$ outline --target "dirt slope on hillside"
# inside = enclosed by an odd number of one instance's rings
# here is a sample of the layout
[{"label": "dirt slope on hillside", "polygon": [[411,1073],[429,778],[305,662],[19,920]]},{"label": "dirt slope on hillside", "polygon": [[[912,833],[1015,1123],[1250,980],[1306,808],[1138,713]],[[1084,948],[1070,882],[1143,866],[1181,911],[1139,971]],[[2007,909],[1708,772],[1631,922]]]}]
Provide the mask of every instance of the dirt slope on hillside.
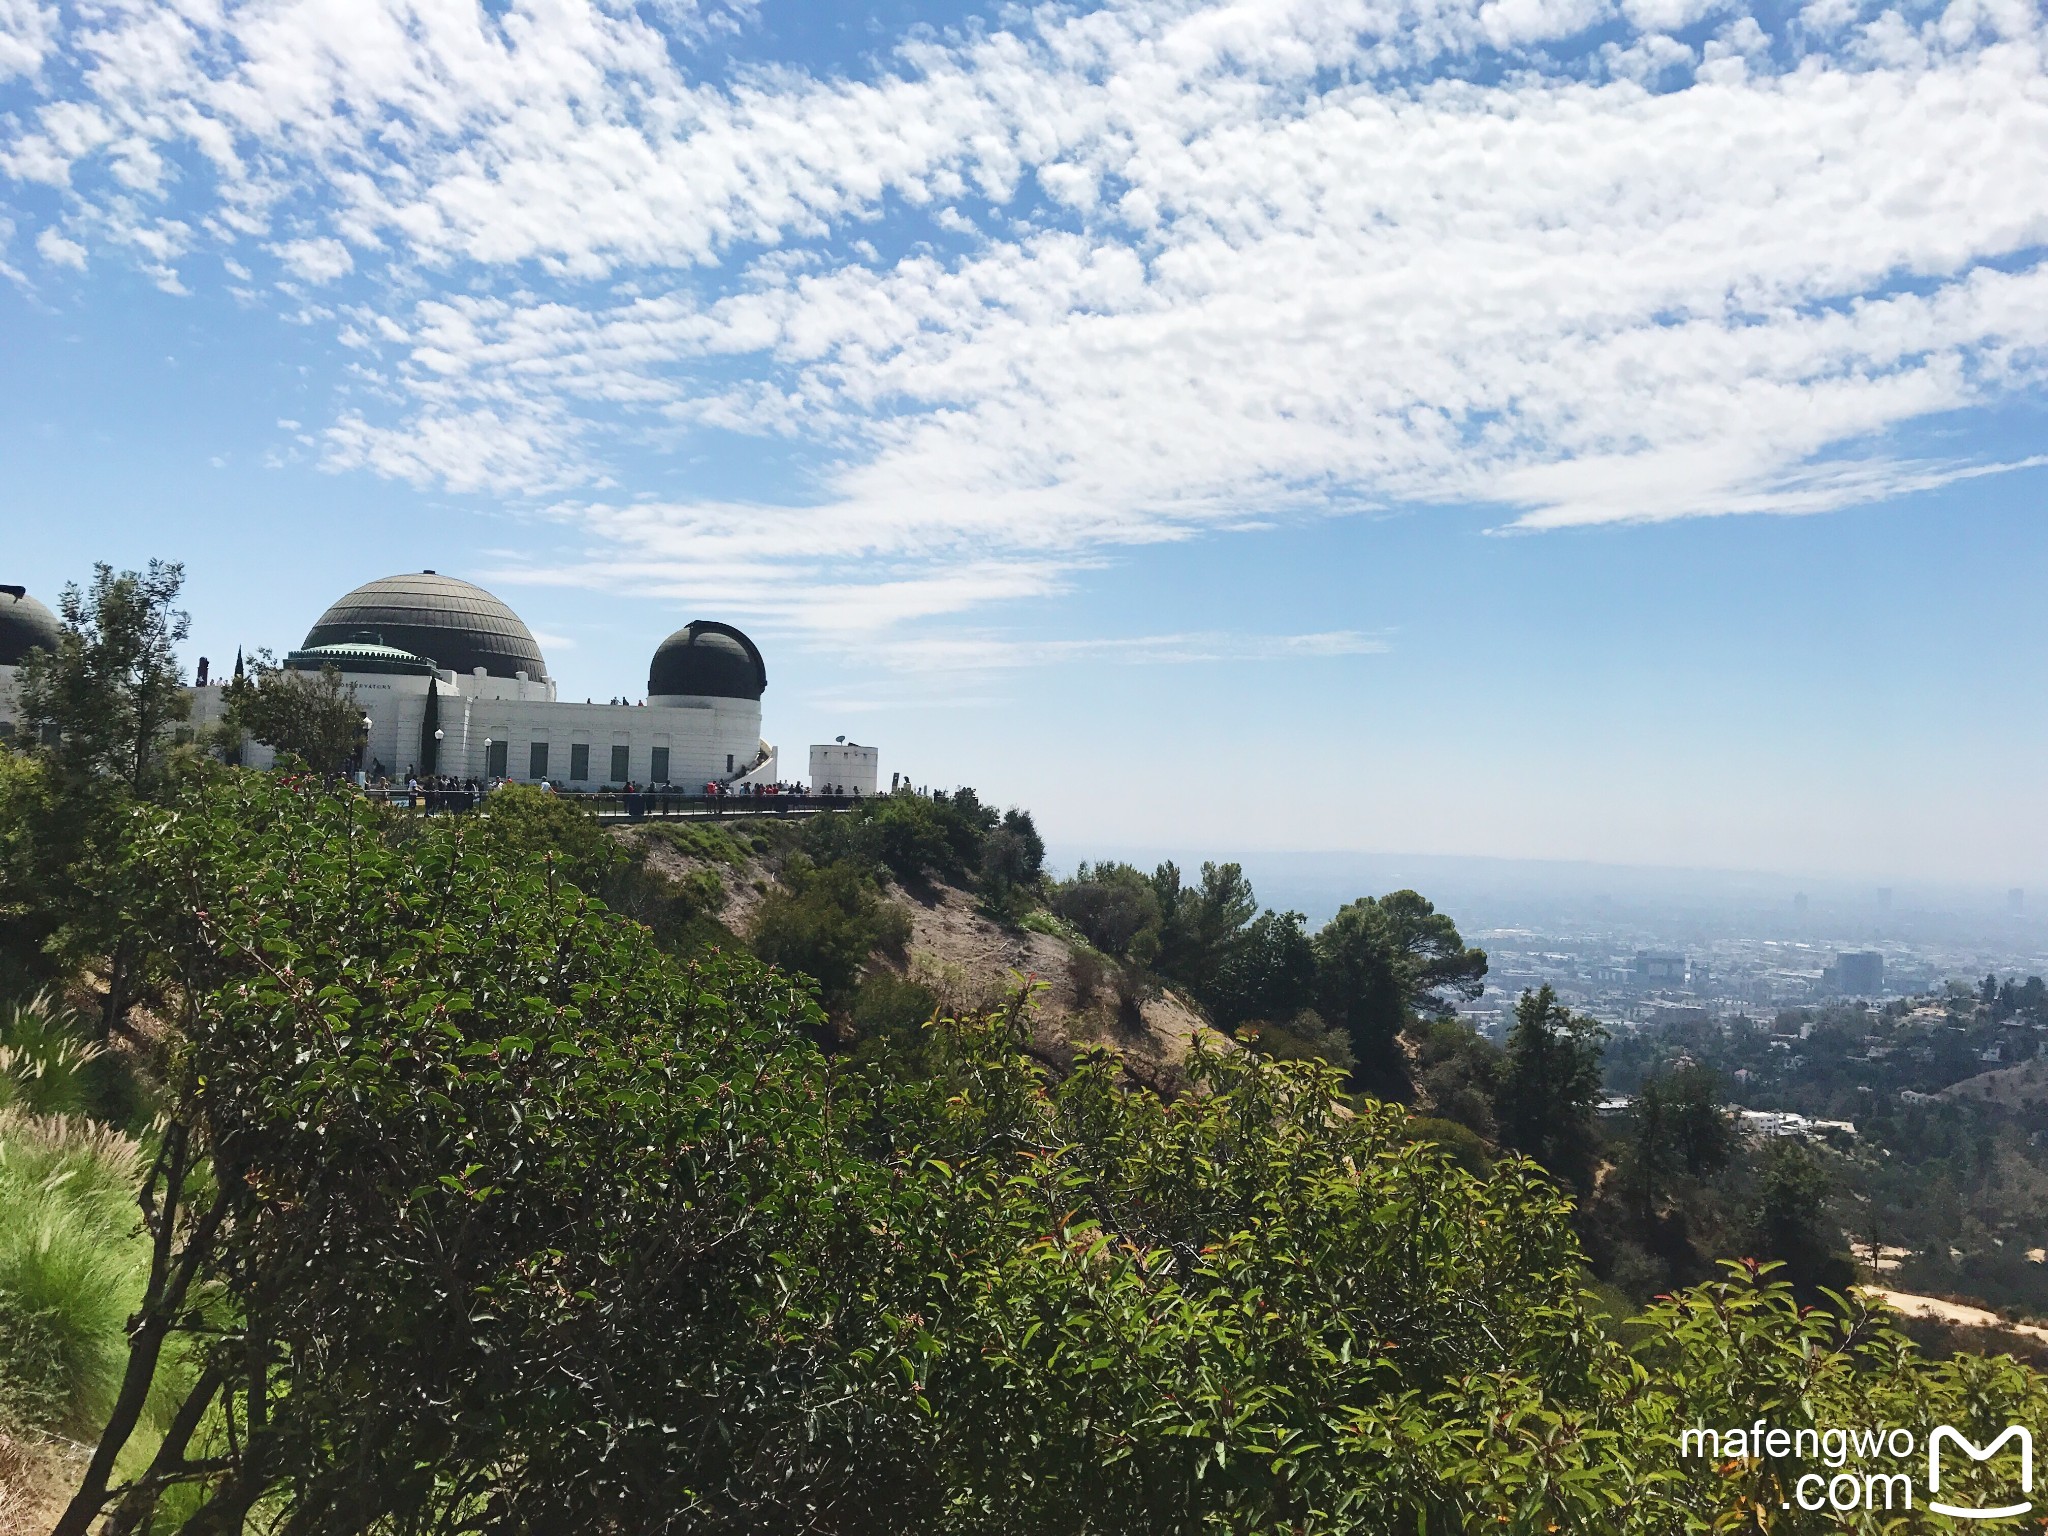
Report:
[{"label": "dirt slope on hillside", "polygon": [[1078,1045],[1100,1043],[1116,1047],[1134,1079],[1170,1092],[1186,1085],[1180,1066],[1198,1033],[1218,1047],[1236,1048],[1170,990],[1144,1001],[1134,1018],[1124,1011],[1106,984],[1087,997],[1078,996],[1072,947],[1054,934],[1004,927],[981,913],[972,894],[941,885],[917,894],[894,886],[889,893],[911,913],[912,930],[906,974],[931,989],[948,1011],[971,1010],[998,1002],[1022,976],[1037,984],[1034,1053],[1056,1065],[1064,1064]]},{"label": "dirt slope on hillside", "polygon": [[2048,1057],[2041,1057],[2014,1066],[1985,1073],[1960,1081],[1941,1091],[1938,1097],[1953,1100],[1970,1099],[1993,1103],[2016,1109],[2048,1101]]},{"label": "dirt slope on hillside", "polygon": [[[1143,1001],[1135,1017],[1122,1007],[1106,983],[1087,997],[1077,993],[1073,948],[1056,935],[1001,925],[980,911],[971,893],[941,884],[914,891],[892,882],[884,894],[909,913],[912,931],[905,962],[896,968],[937,995],[947,1011],[974,1010],[997,1002],[1024,976],[1036,983],[1034,1053],[1055,1066],[1065,1065],[1078,1045],[1100,1043],[1116,1047],[1134,1079],[1168,1092],[1186,1085],[1181,1064],[1198,1033],[1222,1048],[1236,1048],[1171,991]],[[639,827],[617,833],[630,846],[646,846],[648,870],[677,882],[706,869],[717,877],[724,894],[719,919],[738,936],[747,937],[763,894],[774,881],[774,851],[763,848],[733,848],[725,857],[687,852]]]}]

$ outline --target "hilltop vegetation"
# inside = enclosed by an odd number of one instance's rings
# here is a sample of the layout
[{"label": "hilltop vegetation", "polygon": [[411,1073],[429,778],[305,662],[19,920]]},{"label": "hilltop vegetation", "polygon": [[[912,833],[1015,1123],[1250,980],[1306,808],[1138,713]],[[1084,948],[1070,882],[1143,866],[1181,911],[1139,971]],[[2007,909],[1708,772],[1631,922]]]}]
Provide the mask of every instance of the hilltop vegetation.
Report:
[{"label": "hilltop vegetation", "polygon": [[[1583,1312],[1568,1195],[1532,1164],[1507,1159],[1479,1177],[1405,1133],[1401,1109],[1364,1100],[1342,1115],[1331,1070],[1198,1050],[1179,1098],[1128,1087],[1111,1056],[1088,1052],[1057,1078],[1021,1054],[1026,1003],[925,1031],[921,1074],[815,1044],[828,1025],[811,986],[739,953],[682,960],[565,879],[563,859],[530,856],[531,819],[413,822],[313,784],[201,771],[135,818],[120,871],[141,974],[168,1027],[149,1070],[165,1100],[141,1166],[168,1262],[149,1278],[87,1502],[196,1533],[265,1522],[312,1533],[481,1523],[498,1530],[1290,1529],[1674,1530],[1779,1490],[1768,1465],[1730,1476],[1671,1456],[1674,1425],[1741,1421],[1793,1389],[1809,1414],[2039,1411],[2041,1381],[1993,1361],[1926,1366],[1870,1316],[1798,1315],[1786,1293],[1741,1273],[1652,1311],[1632,1357]],[[170,1381],[168,1414],[129,1412]]]},{"label": "hilltop vegetation", "polygon": [[1987,979],[1976,990],[1929,1003],[1788,1010],[1772,1020],[1688,1026],[1622,1043],[1609,1056],[1609,1082],[1623,1091],[1681,1058],[1738,1094],[1747,1106],[1853,1123],[1857,1133],[1815,1148],[1811,1157],[1826,1171],[1824,1219],[1853,1239],[1859,1254],[1885,1254],[1885,1283],[2033,1319],[2048,1318],[2048,1094],[2040,1051],[2048,1014],[2039,980]]},{"label": "hilltop vegetation", "polygon": [[[91,1443],[56,1534],[486,1532],[1609,1532],[1925,1530],[1931,1517],[1797,1508],[1792,1460],[1682,1456],[1681,1428],[1715,1426],[2040,1422],[2048,1383],[2008,1359],[1928,1360],[1852,1295],[1806,1310],[1776,1270],[1740,1262],[1616,1325],[1585,1291],[1587,1211],[1626,1197],[1660,1220],[1676,1186],[1722,1158],[1709,1084],[1674,1076],[1620,1158],[1592,1121],[1599,1039],[1547,994],[1530,995],[1505,1050],[1483,1047],[1444,1015],[1485,962],[1414,892],[1354,902],[1320,933],[1258,907],[1236,870],[1095,866],[1049,882],[1031,818],[959,793],[884,798],[843,817],[605,831],[561,799],[509,791],[469,818],[398,814],[320,776],[242,772],[152,735],[118,775],[60,732],[57,746],[0,756],[0,953],[10,985],[56,992],[0,1018],[0,1458],[16,1488],[52,1432]],[[1060,961],[1069,973],[1044,991],[918,962],[949,933]],[[1087,1021],[1136,1042],[1173,1008],[1195,1023],[1149,1083]],[[1769,1168],[1778,1242],[1808,1290],[1800,1170]],[[2009,1486],[2002,1462],[1958,1467],[1943,1489],[1962,1499]],[[155,665],[146,646],[93,685],[118,691]],[[1070,1022],[1043,1032],[1048,991]]]}]

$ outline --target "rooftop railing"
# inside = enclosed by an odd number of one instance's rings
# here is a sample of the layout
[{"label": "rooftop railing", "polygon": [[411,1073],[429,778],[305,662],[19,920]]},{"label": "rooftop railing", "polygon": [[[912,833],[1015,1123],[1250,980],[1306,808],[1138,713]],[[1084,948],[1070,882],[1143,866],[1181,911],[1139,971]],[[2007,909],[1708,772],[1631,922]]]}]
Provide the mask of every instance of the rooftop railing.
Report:
[{"label": "rooftop railing", "polygon": [[[565,801],[584,807],[603,821],[625,821],[773,816],[807,816],[850,809],[861,801],[861,795],[778,794],[707,796],[678,790],[627,791],[568,787],[552,791]],[[370,788],[364,793],[396,809],[426,814],[461,814],[477,808],[492,791],[466,788],[436,789]]]}]

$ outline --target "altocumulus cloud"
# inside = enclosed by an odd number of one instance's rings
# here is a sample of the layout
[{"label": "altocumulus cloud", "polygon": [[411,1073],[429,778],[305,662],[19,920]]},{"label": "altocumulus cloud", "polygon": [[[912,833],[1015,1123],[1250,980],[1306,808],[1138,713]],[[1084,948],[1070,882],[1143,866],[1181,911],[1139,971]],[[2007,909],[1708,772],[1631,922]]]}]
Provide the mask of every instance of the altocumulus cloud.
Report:
[{"label": "altocumulus cloud", "polygon": [[[526,499],[585,533],[588,560],[544,578],[704,594],[839,630],[1048,592],[1119,547],[1371,506],[1481,502],[1511,528],[1831,509],[2007,467],[1897,453],[1899,428],[2041,389],[2048,340],[2048,35],[2033,0],[1821,0],[1774,10],[1735,0],[1275,0],[1046,6],[953,34],[919,33],[856,74],[734,64],[711,44],[750,20],[750,8],[520,0],[502,8],[402,0],[110,0],[77,10],[0,0],[0,88],[11,101],[0,162],[45,271],[123,254],[174,292],[217,264],[273,286],[281,309],[324,316],[358,363],[317,440],[329,466]],[[635,457],[715,432],[787,440],[820,466],[801,504],[636,497]]]}]

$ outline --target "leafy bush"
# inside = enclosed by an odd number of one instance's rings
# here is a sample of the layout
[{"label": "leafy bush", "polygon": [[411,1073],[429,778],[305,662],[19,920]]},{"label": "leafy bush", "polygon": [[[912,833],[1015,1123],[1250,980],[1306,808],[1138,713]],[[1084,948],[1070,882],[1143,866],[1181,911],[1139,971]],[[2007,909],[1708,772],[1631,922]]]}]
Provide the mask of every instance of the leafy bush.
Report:
[{"label": "leafy bush", "polygon": [[843,1010],[871,956],[879,949],[900,957],[910,932],[909,917],[898,907],[883,901],[870,880],[854,866],[842,863],[819,866],[798,855],[785,866],[781,885],[771,890],[756,911],[753,942],[756,954],[765,961],[814,978],[828,1007]]},{"label": "leafy bush", "polygon": [[[1648,1314],[1639,1359],[1610,1340],[1583,1304],[1569,1198],[1530,1161],[1509,1157],[1475,1177],[1390,1105],[1343,1112],[1334,1071],[1197,1049],[1188,1065],[1197,1090],[1171,1101],[1130,1088],[1114,1054],[1091,1052],[1057,1080],[1029,1060],[1026,1004],[927,1030],[929,1075],[910,1079],[815,1051],[809,990],[741,955],[680,965],[637,927],[456,825],[394,839],[362,801],[248,780],[219,787],[137,834],[168,901],[148,916],[189,1000],[164,1147],[203,1147],[213,1176],[193,1180],[173,1259],[220,1289],[239,1326],[208,1336],[196,1403],[227,1392],[240,1433],[168,1480],[200,1489],[196,1531],[238,1529],[252,1509],[292,1536],[355,1536],[364,1530],[985,1532],[1196,1531],[1667,1533],[1768,1524],[1780,1536],[1839,1528],[1787,1507],[1783,1465],[1682,1461],[1677,1432],[1696,1424],[2040,1421],[2042,1379],[2004,1362],[1928,1366],[1876,1316],[1807,1314],[1769,1274],[1741,1270]],[[189,1304],[156,1287],[137,1315],[135,1360]],[[151,1171],[158,1199],[185,1186]]]},{"label": "leafy bush", "polygon": [[1406,1139],[1431,1145],[1442,1152],[1459,1167],[1474,1175],[1483,1175],[1490,1169],[1492,1161],[1485,1142],[1467,1126],[1454,1121],[1429,1116],[1411,1115],[1402,1128]]},{"label": "leafy bush", "polygon": [[1001,821],[983,840],[980,859],[980,886],[992,908],[1009,916],[1020,916],[1030,906],[1027,894],[1041,882],[1046,847],[1029,813],[1015,808],[1004,813]]},{"label": "leafy bush", "polygon": [[[812,818],[803,833],[805,851],[818,863],[848,862],[887,872],[898,880],[912,882],[934,878],[964,882],[983,869],[986,839],[1005,823],[992,808],[984,806],[971,788],[928,796],[905,792],[865,799],[844,812]],[[1005,867],[1021,871],[1034,862],[1042,867],[1043,847],[1024,812],[1008,827],[1018,846],[1006,858]]]},{"label": "leafy bush", "polygon": [[1333,1029],[1313,1010],[1303,1009],[1292,1017],[1279,1021],[1251,1020],[1239,1026],[1238,1037],[1261,1055],[1277,1061],[1321,1061],[1347,1075],[1354,1064],[1348,1038],[1340,1031]]},{"label": "leafy bush", "polygon": [[1055,886],[1049,901],[1054,912],[1070,923],[1097,948],[1119,959],[1145,963],[1158,953],[1161,911],[1157,894],[1149,878],[1130,864],[1107,861],[1095,865],[1081,864],[1072,878]]},{"label": "leafy bush", "polygon": [[901,1074],[929,1071],[928,1026],[940,1010],[937,996],[929,987],[886,968],[874,968],[862,977],[853,995],[848,1012],[851,1029],[856,1041],[856,1055],[862,1060],[886,1064],[887,1070]]},{"label": "leafy bush", "polygon": [[628,855],[615,840],[607,836],[594,814],[569,798],[519,784],[505,784],[487,796],[477,822],[477,842],[495,857],[541,870],[551,866],[559,878],[593,894],[628,861]]}]

